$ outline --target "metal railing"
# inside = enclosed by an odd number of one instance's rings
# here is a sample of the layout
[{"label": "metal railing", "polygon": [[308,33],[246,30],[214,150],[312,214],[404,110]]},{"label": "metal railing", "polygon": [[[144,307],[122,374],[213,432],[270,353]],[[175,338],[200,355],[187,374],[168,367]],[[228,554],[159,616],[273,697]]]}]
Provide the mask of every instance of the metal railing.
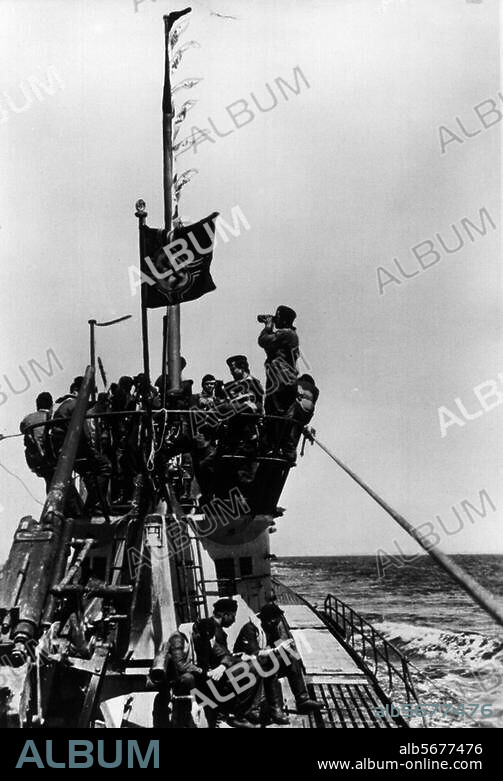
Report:
[{"label": "metal railing", "polygon": [[[238,436],[245,426],[255,426],[262,446],[267,442],[271,451],[268,455],[282,458],[282,447],[296,447],[304,429],[304,424],[292,417],[234,411],[231,415],[223,416],[219,419],[214,412],[193,407],[189,409],[166,409],[111,411],[86,414],[84,420],[89,421],[97,421],[105,426],[121,420],[128,422],[144,419],[152,419],[164,434],[168,427],[184,420],[194,437],[203,429],[213,430],[213,438],[219,442],[220,455],[226,455],[230,445],[235,445],[236,431]],[[48,420],[32,424],[23,431],[24,435],[37,429],[43,429],[48,431],[65,432],[69,424],[69,419],[54,417]],[[260,447],[257,456],[262,457],[267,454]]]},{"label": "metal railing", "polygon": [[418,699],[407,661],[404,655],[365,619],[341,600],[329,593],[324,600],[324,615],[331,626],[339,635],[349,651],[353,653],[369,675],[371,675],[390,698],[396,698],[396,693],[405,694],[408,704],[412,699],[418,704]]}]

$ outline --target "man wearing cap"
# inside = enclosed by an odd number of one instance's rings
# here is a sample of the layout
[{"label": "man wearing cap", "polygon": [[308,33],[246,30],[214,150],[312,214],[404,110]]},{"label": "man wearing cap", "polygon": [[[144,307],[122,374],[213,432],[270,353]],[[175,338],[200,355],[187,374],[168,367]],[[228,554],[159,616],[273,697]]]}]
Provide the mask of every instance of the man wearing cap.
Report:
[{"label": "man wearing cap", "polygon": [[263,632],[251,621],[244,625],[239,634],[234,645],[234,652],[255,656],[265,673],[272,668],[271,650],[281,646],[281,653],[276,652],[276,660],[279,665],[276,674],[265,677],[264,684],[266,698],[269,706],[271,722],[282,724],[290,723],[282,709],[282,701],[281,686],[278,679],[283,676],[287,678],[296,702],[297,711],[302,714],[320,710],[321,704],[309,698],[301,661],[291,647],[293,640],[288,637],[283,619],[284,613],[276,603],[266,603],[257,615],[261,623]]},{"label": "man wearing cap", "polygon": [[[221,422],[216,411],[217,397],[216,399],[217,379],[211,374],[207,374],[202,377],[201,392],[194,397],[195,401],[189,421],[190,425],[193,443],[193,455],[194,473],[202,493],[201,501],[205,502],[205,497],[211,495],[216,458],[218,429]],[[220,387],[224,384],[220,382]]]},{"label": "man wearing cap", "polygon": [[258,338],[258,343],[266,352],[265,368],[266,372],[266,391],[265,408],[266,414],[283,416],[293,403],[296,395],[297,362],[299,351],[299,339],[293,324],[296,318],[296,312],[288,306],[279,306],[274,316],[268,317],[263,329]]},{"label": "man wearing cap", "polygon": [[228,417],[226,442],[232,454],[246,457],[237,471],[240,486],[245,487],[250,485],[253,481],[259,465],[257,460],[259,440],[258,420],[255,416],[263,414],[263,404],[264,390],[259,380],[251,375],[248,360],[245,355],[235,355],[229,357],[226,362],[234,380],[223,387],[227,396],[230,414]]},{"label": "man wearing cap", "polygon": [[234,355],[229,357],[226,361],[233,379],[234,380],[224,386],[236,412],[246,412],[259,414],[263,414],[263,402],[264,390],[259,380],[251,375],[248,360],[245,355]]},{"label": "man wearing cap", "polygon": [[[225,630],[234,624],[238,605],[236,601],[230,598],[221,598],[213,604],[213,616],[209,619],[200,619],[194,623],[192,637],[198,666],[204,671],[219,693],[224,697],[234,693],[233,697],[219,706],[232,715],[228,719],[232,727],[253,728],[259,720],[259,715],[263,694],[262,680],[247,661],[243,661],[240,655],[230,652]],[[240,678],[250,671],[252,684],[239,692],[233,684],[232,672],[236,672],[236,678]]]}]

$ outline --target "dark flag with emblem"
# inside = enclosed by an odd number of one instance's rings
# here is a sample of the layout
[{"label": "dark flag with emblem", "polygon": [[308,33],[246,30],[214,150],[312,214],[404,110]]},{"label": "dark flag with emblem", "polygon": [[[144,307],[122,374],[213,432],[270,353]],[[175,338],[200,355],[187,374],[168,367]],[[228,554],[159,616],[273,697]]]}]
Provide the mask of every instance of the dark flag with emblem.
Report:
[{"label": "dark flag with emblem", "polygon": [[197,299],[216,289],[210,271],[214,245],[215,223],[218,213],[214,212],[208,217],[194,224],[176,227],[172,232],[169,241],[166,231],[143,226],[143,245],[144,255],[142,271],[153,283],[143,282],[145,307],[153,308],[177,304]]}]

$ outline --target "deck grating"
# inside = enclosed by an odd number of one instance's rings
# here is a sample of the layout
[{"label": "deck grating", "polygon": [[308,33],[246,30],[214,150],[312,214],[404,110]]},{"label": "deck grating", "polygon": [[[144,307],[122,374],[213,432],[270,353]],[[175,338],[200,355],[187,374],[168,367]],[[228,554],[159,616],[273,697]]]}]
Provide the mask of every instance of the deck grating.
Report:
[{"label": "deck grating", "polygon": [[286,679],[282,680],[284,695],[293,727],[328,728],[401,728],[405,725],[388,716],[378,717],[374,711],[384,705],[374,684],[349,654],[336,635],[331,632],[311,606],[286,587],[276,582],[278,601],[283,608],[290,631],[294,637],[300,631],[313,648],[309,653],[299,646],[306,673],[306,678],[310,695],[323,706],[317,715],[301,716],[297,713]]}]

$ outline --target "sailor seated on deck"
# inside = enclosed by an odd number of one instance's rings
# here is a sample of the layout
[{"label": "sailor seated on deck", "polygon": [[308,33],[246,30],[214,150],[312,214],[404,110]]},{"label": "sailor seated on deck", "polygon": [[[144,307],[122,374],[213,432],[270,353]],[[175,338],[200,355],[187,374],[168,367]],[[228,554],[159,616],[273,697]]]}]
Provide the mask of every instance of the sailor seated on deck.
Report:
[{"label": "sailor seated on deck", "polygon": [[[194,699],[191,693],[195,689],[200,691],[204,689],[207,677],[202,667],[197,665],[192,639],[191,632],[186,633],[181,627],[168,638],[168,654],[167,677],[165,684],[161,685],[160,690],[154,701],[154,727],[192,728],[196,726],[192,716]],[[214,627],[210,619],[201,619],[199,623],[199,633],[209,642],[214,635]],[[172,704],[171,721],[169,719],[169,704]]]},{"label": "sailor seated on deck", "polygon": [[288,636],[283,621],[284,613],[277,604],[268,603],[261,608],[257,616],[261,621],[262,632],[252,620],[243,626],[234,644],[234,653],[242,653],[245,660],[248,656],[255,657],[264,673],[268,673],[276,666],[278,671],[264,678],[264,690],[269,709],[269,715],[271,722],[279,724],[288,724],[290,719],[283,713],[280,677],[286,677],[295,698],[297,711],[302,714],[320,710],[321,704],[309,698],[303,671],[302,663],[297,654],[290,646],[294,643]]},{"label": "sailor seated on deck", "polygon": [[[234,624],[238,605],[234,599],[222,598],[213,603],[213,617],[196,621],[193,626],[192,638],[198,665],[204,672],[208,679],[201,693],[217,706],[218,710],[214,708],[208,709],[225,714],[229,725],[238,728],[253,728],[259,723],[261,708],[264,700],[262,679],[255,674],[253,665],[247,660],[242,660],[241,655],[230,653],[225,629]],[[250,680],[250,685],[238,687],[233,680]]]}]

